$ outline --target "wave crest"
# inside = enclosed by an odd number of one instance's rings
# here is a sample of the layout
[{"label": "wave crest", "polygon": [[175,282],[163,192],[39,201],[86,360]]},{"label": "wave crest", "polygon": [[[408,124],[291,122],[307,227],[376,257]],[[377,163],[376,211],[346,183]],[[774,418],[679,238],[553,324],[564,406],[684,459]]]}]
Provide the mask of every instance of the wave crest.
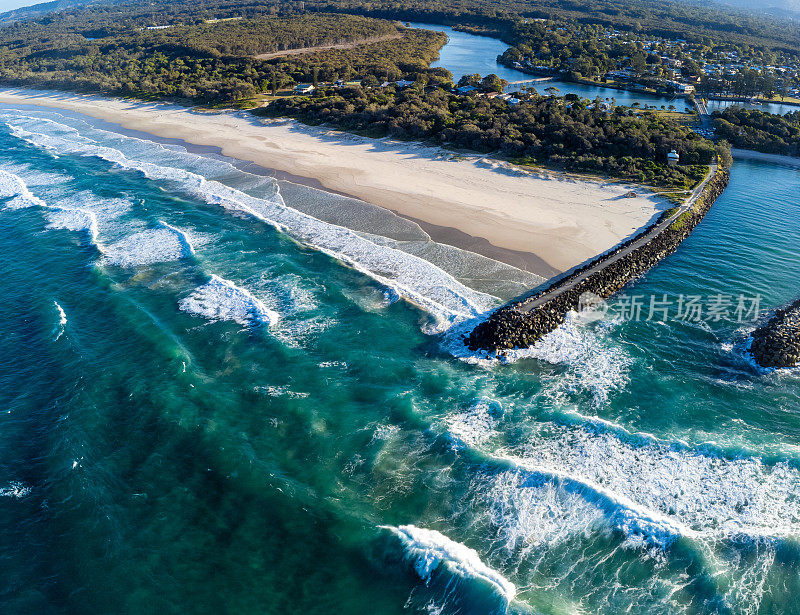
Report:
[{"label": "wave crest", "polygon": [[224,320],[233,321],[246,326],[259,323],[270,326],[278,321],[279,315],[254,296],[247,290],[236,285],[232,282],[213,274],[208,283],[195,289],[190,295],[179,302],[180,309],[189,313],[200,316],[212,321]]},{"label": "wave crest", "polygon": [[416,572],[423,581],[430,582],[436,570],[441,566],[462,577],[476,579],[490,585],[507,603],[514,599],[517,587],[499,572],[485,565],[476,551],[460,543],[454,541],[438,531],[409,525],[403,525],[398,527],[382,526],[382,528],[391,531],[403,544],[407,559],[412,563]]}]

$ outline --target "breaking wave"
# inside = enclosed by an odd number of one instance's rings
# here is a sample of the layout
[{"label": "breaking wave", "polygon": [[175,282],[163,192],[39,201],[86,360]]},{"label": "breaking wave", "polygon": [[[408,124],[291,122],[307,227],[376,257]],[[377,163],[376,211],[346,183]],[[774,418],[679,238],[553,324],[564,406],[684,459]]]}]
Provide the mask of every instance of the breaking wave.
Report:
[{"label": "breaking wave", "polygon": [[[527,437],[522,449],[476,450],[495,465],[493,493],[499,497],[494,520],[502,520],[511,550],[529,532],[525,540],[536,543],[542,526],[554,526],[560,517],[567,516],[584,530],[596,522],[599,513],[612,528],[621,532],[629,544],[665,549],[679,538],[698,540],[780,540],[800,536],[800,472],[785,460],[769,465],[757,457],[728,458],[714,450],[697,450],[678,444],[669,445],[640,435],[637,442],[627,441],[619,434],[597,427],[566,427],[546,425]],[[573,507],[578,497],[582,512],[578,517],[558,506],[535,509],[540,498],[555,498]],[[520,518],[534,520],[528,529],[520,525]],[[594,513],[586,514],[586,503],[594,508]],[[524,511],[513,515],[508,510]],[[553,515],[546,520],[542,513]]]},{"label": "breaking wave", "polygon": [[[338,225],[327,223],[287,206],[277,191],[267,197],[257,197],[191,171],[138,159],[142,152],[137,152],[137,157],[130,157],[118,149],[100,144],[66,125],[48,121],[60,134],[46,134],[29,130],[17,124],[23,123],[17,119],[5,119],[13,135],[34,145],[60,153],[99,157],[124,169],[139,171],[150,179],[172,183],[181,190],[206,202],[255,217],[369,276],[432,315],[436,323],[426,329],[431,333],[443,331],[455,323],[475,317],[496,306],[499,301],[496,297],[470,289],[441,269],[421,258],[392,247],[378,245],[363,234]],[[129,143],[133,146],[142,142],[137,139],[115,135],[116,142],[122,147]],[[159,147],[148,142],[150,149]]]},{"label": "breaking wave", "polygon": [[130,268],[138,266],[177,260],[191,256],[196,253],[187,233],[162,221],[160,221],[162,228],[156,229],[150,229],[130,235],[104,248],[105,260],[108,264],[124,268]]},{"label": "breaking wave", "polygon": [[189,313],[200,316],[212,321],[226,320],[233,321],[243,325],[261,324],[269,326],[274,324],[279,320],[279,315],[254,296],[247,290],[236,285],[232,282],[213,274],[208,283],[195,289],[192,293],[179,302],[180,309]]},{"label": "breaking wave", "polygon": [[43,201],[31,193],[26,183],[19,176],[4,170],[0,169],[0,198],[13,198],[4,205],[8,209],[19,209],[38,206],[47,206]]},{"label": "breaking wave", "polygon": [[516,594],[516,586],[499,572],[485,565],[476,551],[460,543],[454,541],[438,531],[409,525],[403,525],[398,527],[382,526],[382,528],[390,531],[400,540],[403,545],[407,560],[412,564],[417,575],[426,583],[430,583],[436,574],[444,569],[451,574],[485,583],[491,587],[507,604],[513,600]]},{"label": "breaking wave", "polygon": [[48,206],[48,212],[47,216],[49,220],[48,228],[53,228],[62,229],[79,232],[85,232],[89,235],[91,242],[99,248],[101,247],[98,240],[99,232],[98,221],[95,213],[87,209],[81,208],[74,208],[58,206]]},{"label": "breaking wave", "polygon": [[0,169],[0,198],[13,198],[4,205],[8,209],[21,209],[31,207],[40,207],[46,209],[49,222],[48,228],[53,228],[87,232],[92,243],[99,247],[98,238],[99,232],[97,218],[92,211],[79,207],[71,207],[56,205],[50,205],[30,192],[28,185],[21,177],[6,170]]},{"label": "breaking wave", "polygon": [[57,341],[63,334],[67,323],[68,322],[66,314],[61,305],[57,301],[53,301],[54,305],[57,311],[59,318],[59,320],[54,329],[52,334],[54,335],[53,341]]}]

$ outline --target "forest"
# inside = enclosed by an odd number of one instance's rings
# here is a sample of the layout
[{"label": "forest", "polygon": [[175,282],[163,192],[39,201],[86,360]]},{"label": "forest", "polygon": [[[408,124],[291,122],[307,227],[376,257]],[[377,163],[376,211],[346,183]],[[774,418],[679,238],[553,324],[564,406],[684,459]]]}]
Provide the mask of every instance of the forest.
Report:
[{"label": "forest", "polygon": [[[625,108],[605,110],[584,100],[534,95],[514,106],[497,97],[457,96],[443,89],[419,83],[404,89],[393,86],[371,89],[357,87],[340,90],[324,90],[312,97],[284,98],[254,112],[269,116],[290,116],[311,124],[323,123],[374,137],[384,136],[433,142],[439,145],[501,155],[517,162],[542,164],[563,169],[602,174],[674,189],[685,189],[701,178],[715,154],[714,145],[683,126],[656,113],[639,114]],[[666,154],[673,148],[680,154],[683,164],[673,168],[666,165]]]},{"label": "forest", "polygon": [[[447,39],[441,33],[409,29],[381,17],[425,18],[440,21],[462,20],[461,27],[496,28],[507,36],[530,28],[517,16],[501,11],[493,0],[474,4],[460,0],[446,6],[418,1],[384,4],[335,2],[275,3],[246,0],[181,0],[158,6],[142,2],[113,5],[99,5],[0,27],[0,82],[20,86],[63,89],[182,102],[219,105],[252,104],[299,82],[309,82],[319,86],[313,97],[279,97],[255,112],[275,116],[291,116],[309,123],[322,123],[375,136],[389,135],[502,156],[520,162],[600,174],[680,190],[696,184],[716,152],[712,143],[663,115],[620,108],[605,109],[580,98],[530,95],[517,105],[489,96],[459,96],[450,91],[453,76],[446,70],[428,68]],[[343,49],[327,49],[307,54],[258,59],[260,53],[349,41],[387,35],[399,37]],[[502,89],[496,77],[476,76],[471,78],[487,92]],[[534,2],[506,0],[506,10],[528,10]],[[681,166],[668,167],[665,157],[672,148],[681,154]],[[409,79],[415,85],[405,89],[381,83]],[[359,82],[351,87],[330,87],[336,80]],[[581,33],[600,27],[586,25]]]},{"label": "forest", "polygon": [[733,147],[753,150],[766,153],[800,157],[800,111],[781,116],[744,108],[740,106],[733,106],[720,111],[715,111],[712,115],[717,135],[731,143]]},{"label": "forest", "polygon": [[699,42],[721,39],[732,44],[771,49],[784,49],[795,54],[800,48],[800,31],[794,23],[765,15],[756,15],[728,7],[706,3],[662,0],[451,0],[446,3],[435,0],[175,0],[156,4],[148,0],[129,0],[112,4],[98,3],[60,13],[60,20],[90,21],[110,34],[135,23],[154,26],[179,23],[189,25],[209,19],[254,18],[270,15],[310,12],[337,12],[393,19],[425,21],[449,25],[470,24],[482,28],[490,28],[502,34],[510,28],[516,20],[538,18],[614,27],[624,31],[649,33],[653,35]]},{"label": "forest", "polygon": [[[154,30],[138,26],[103,25],[104,20],[84,19],[65,24],[47,19],[18,24],[0,30],[0,82],[17,86],[44,87],[148,98],[179,99],[197,103],[228,103],[251,98],[261,92],[312,80],[414,78],[423,73],[431,73],[431,78],[441,71],[427,69],[446,40],[443,34],[427,31],[398,29],[392,22],[349,15],[315,14],[291,17],[270,17],[198,23]],[[402,34],[401,38],[358,46],[349,50],[329,49],[306,55],[290,56],[268,60],[254,59],[253,54],[292,48],[358,40],[393,33]]]}]

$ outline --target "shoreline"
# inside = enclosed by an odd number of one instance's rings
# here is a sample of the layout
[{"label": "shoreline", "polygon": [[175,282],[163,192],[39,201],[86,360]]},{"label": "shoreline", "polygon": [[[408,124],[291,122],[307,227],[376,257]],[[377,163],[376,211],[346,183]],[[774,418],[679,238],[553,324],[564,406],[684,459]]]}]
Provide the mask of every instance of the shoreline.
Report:
[{"label": "shoreline", "polygon": [[732,148],[731,152],[733,159],[749,160],[753,160],[765,162],[787,166],[800,168],[800,157],[795,157],[786,155],[765,153],[746,149]]},{"label": "shoreline", "polygon": [[[205,112],[169,104],[151,103],[49,91],[0,89],[0,102],[11,105],[28,105],[69,111],[108,123],[113,131],[126,130],[141,138],[177,143],[196,153],[218,153],[241,162],[240,168],[364,201],[416,222],[433,240],[474,252],[547,278],[582,264],[633,236],[657,218],[670,204],[646,189],[635,185],[570,177],[554,172],[531,171],[478,155],[459,155],[438,148],[383,139],[371,139],[323,128],[305,126],[293,120],[264,121],[240,112]],[[633,188],[641,197],[623,198]]]}]

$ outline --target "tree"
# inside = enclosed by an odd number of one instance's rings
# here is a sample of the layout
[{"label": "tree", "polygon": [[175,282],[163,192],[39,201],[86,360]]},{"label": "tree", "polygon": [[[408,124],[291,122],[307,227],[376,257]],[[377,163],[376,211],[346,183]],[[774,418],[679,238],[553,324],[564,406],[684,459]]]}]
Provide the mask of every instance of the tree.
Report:
[{"label": "tree", "polygon": [[482,79],[480,86],[482,91],[487,92],[496,92],[501,93],[509,83],[507,81],[500,78],[495,74],[490,74]]},{"label": "tree", "polygon": [[466,74],[461,77],[458,82],[459,87],[469,86],[478,87],[481,85],[481,75],[476,73],[477,74]]},{"label": "tree", "polygon": [[643,53],[637,51],[630,59],[630,64],[632,69],[639,75],[644,74],[647,70],[647,65],[645,57]]},{"label": "tree", "polygon": [[733,160],[731,152],[731,146],[729,142],[725,140],[721,140],[716,147],[716,151],[718,159],[719,164],[726,168],[730,168],[732,166]]}]

